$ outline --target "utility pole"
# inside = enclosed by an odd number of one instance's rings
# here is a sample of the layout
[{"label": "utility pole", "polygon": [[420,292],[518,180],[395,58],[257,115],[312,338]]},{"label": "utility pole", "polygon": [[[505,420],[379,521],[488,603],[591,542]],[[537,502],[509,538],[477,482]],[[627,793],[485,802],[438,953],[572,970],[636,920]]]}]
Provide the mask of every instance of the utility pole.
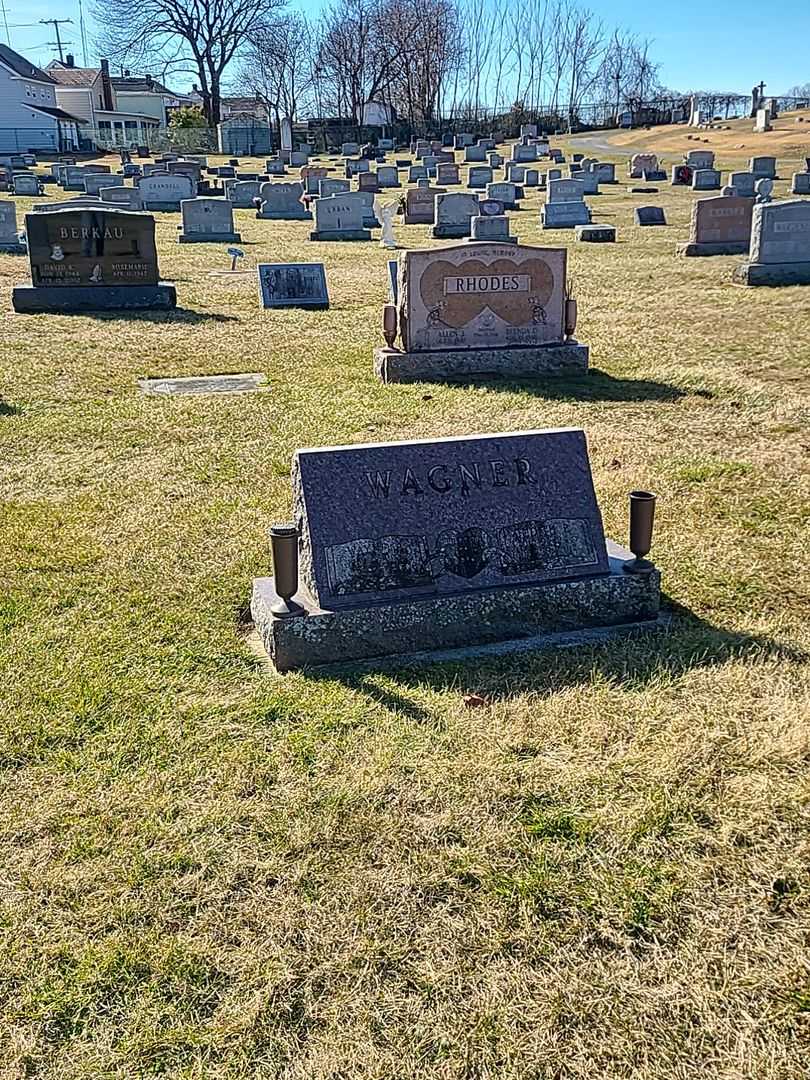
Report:
[{"label": "utility pole", "polygon": [[58,50],[60,62],[64,62],[63,45],[60,37],[59,28],[59,24],[73,24],[71,19],[43,19],[38,21],[44,25],[53,25],[55,30],[56,42],[51,44],[55,44]]},{"label": "utility pole", "polygon": [[4,0],[0,0],[0,12],[2,15],[8,47],[11,47],[11,41],[9,27],[7,19],[7,13]]}]

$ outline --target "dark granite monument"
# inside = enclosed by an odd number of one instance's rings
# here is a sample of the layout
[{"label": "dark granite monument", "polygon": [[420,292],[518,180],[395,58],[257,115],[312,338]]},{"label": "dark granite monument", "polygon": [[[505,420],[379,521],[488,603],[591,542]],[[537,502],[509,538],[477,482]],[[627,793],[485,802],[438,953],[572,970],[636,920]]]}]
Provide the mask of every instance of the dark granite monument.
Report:
[{"label": "dark granite monument", "polygon": [[624,573],[632,562],[630,553],[606,541],[593,487],[584,432],[577,428],[495,435],[301,450],[294,455],[292,473],[295,528],[285,530],[288,542],[295,535],[300,578],[290,586],[289,561],[275,567],[279,588],[270,577],[255,580],[251,611],[268,653],[279,670],[429,650],[463,648],[507,641],[545,640],[551,635],[596,628],[654,625],[658,615],[660,582],[658,572]]},{"label": "dark granite monument", "polygon": [[155,241],[155,223],[151,215],[94,207],[90,209],[71,209],[26,215],[26,220],[32,284],[14,288],[12,296],[14,310],[21,313],[170,308],[176,307],[175,285],[160,282]]},{"label": "dark granite monument", "polygon": [[[588,363],[588,348],[572,339],[576,321],[566,289],[567,251],[563,248],[539,248],[493,241],[403,252],[399,264],[398,306],[387,305],[384,315],[387,347],[374,350],[375,372],[383,382],[404,382],[466,378],[473,376],[533,377],[562,374],[586,374]],[[394,348],[398,331],[403,348]]]}]

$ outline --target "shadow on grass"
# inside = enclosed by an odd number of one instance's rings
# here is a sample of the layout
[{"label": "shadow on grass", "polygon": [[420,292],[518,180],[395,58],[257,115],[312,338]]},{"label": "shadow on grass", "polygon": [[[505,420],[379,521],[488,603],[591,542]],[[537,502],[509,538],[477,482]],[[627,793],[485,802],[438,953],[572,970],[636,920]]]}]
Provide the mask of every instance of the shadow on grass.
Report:
[{"label": "shadow on grass", "polygon": [[73,314],[86,316],[100,322],[119,321],[123,318],[134,321],[149,322],[171,325],[179,323],[193,325],[209,322],[226,323],[239,321],[238,317],[217,312],[202,312],[179,308],[167,310],[148,310],[60,312],[60,314]]},{"label": "shadow on grass", "polygon": [[490,656],[475,655],[468,660],[399,659],[381,658],[378,669],[370,670],[373,661],[362,667],[307,672],[307,677],[317,681],[338,681],[348,689],[365,694],[369,700],[421,723],[435,723],[436,712],[417,703],[412,694],[426,689],[439,692],[451,690],[462,696],[474,693],[490,703],[509,699],[516,694],[531,693],[549,696],[562,690],[600,680],[631,692],[640,691],[657,682],[675,680],[691,670],[716,667],[743,657],[806,663],[808,656],[788,645],[764,637],[724,630],[712,625],[668,597],[662,597],[662,614],[671,618],[664,626],[591,644],[506,653]]},{"label": "shadow on grass", "polygon": [[0,417],[5,416],[21,415],[23,409],[8,402],[7,402],[0,398]]},{"label": "shadow on grass", "polygon": [[447,380],[447,384],[453,386],[482,387],[502,391],[526,393],[552,400],[603,401],[674,401],[696,392],[652,380],[642,380],[616,378],[596,368],[591,368],[587,375],[577,378],[556,377],[552,379],[515,380],[471,377]]}]

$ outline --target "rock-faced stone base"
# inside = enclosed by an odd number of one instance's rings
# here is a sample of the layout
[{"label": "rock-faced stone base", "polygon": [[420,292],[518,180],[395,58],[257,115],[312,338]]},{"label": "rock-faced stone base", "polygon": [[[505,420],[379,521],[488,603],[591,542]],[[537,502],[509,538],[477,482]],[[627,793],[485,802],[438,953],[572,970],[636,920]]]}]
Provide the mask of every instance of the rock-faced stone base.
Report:
[{"label": "rock-faced stone base", "polygon": [[559,641],[559,636],[590,630],[622,632],[659,627],[660,573],[656,570],[646,575],[628,574],[622,568],[634,558],[629,551],[607,540],[610,572],[602,576],[526,586],[490,589],[455,595],[332,611],[320,610],[303,591],[295,597],[304,614],[280,620],[270,610],[278,600],[271,577],[255,579],[251,604],[252,618],[270,659],[278,672],[337,664],[343,665],[387,657],[403,660],[418,653],[439,661],[447,650],[479,651],[483,647],[506,643],[516,649],[541,648],[557,643],[570,644],[570,640]]},{"label": "rock-faced stone base", "polygon": [[589,347],[574,341],[556,345],[495,348],[481,349],[435,350],[420,352],[407,352],[386,348],[379,348],[374,351],[374,371],[383,383],[432,382],[463,380],[474,378],[495,378],[514,379],[585,375],[588,369]]},{"label": "rock-faced stone base", "polygon": [[27,247],[25,243],[19,242],[0,242],[0,253],[4,254],[27,255]]},{"label": "rock-faced stone base", "polygon": [[750,243],[690,243],[678,244],[677,255],[687,257],[748,254]]},{"label": "rock-faced stone base", "polygon": [[26,285],[14,288],[12,295],[12,305],[16,313],[59,313],[126,310],[167,310],[175,308],[177,303],[175,285],[170,283],[159,283],[158,285],[142,286],[83,286],[55,287]]},{"label": "rock-faced stone base", "polygon": [[810,284],[810,262],[798,263],[745,263],[735,269],[733,277],[734,281],[741,284],[752,286],[780,286],[802,284]]},{"label": "rock-faced stone base", "polygon": [[235,232],[231,233],[220,233],[202,234],[198,233],[186,234],[180,234],[177,241],[182,244],[191,243],[227,243],[236,244],[241,243],[241,234]]},{"label": "rock-faced stone base", "polygon": [[614,243],[616,240],[616,226],[608,225],[590,224],[575,227],[575,233],[577,241],[595,243]]},{"label": "rock-faced stone base", "polygon": [[358,230],[348,230],[342,231],[334,230],[318,232],[314,231],[310,233],[310,240],[323,242],[330,241],[367,241],[372,239],[371,232],[367,229],[362,229]]}]

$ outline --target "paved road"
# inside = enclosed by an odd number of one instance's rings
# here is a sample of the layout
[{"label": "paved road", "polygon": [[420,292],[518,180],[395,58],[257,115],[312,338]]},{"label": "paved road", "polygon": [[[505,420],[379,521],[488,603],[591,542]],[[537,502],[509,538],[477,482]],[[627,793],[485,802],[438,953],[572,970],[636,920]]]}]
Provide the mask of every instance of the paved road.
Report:
[{"label": "paved road", "polygon": [[642,148],[638,148],[614,145],[600,132],[596,132],[572,137],[571,142],[573,146],[616,156],[630,157],[634,154],[645,152]]}]

